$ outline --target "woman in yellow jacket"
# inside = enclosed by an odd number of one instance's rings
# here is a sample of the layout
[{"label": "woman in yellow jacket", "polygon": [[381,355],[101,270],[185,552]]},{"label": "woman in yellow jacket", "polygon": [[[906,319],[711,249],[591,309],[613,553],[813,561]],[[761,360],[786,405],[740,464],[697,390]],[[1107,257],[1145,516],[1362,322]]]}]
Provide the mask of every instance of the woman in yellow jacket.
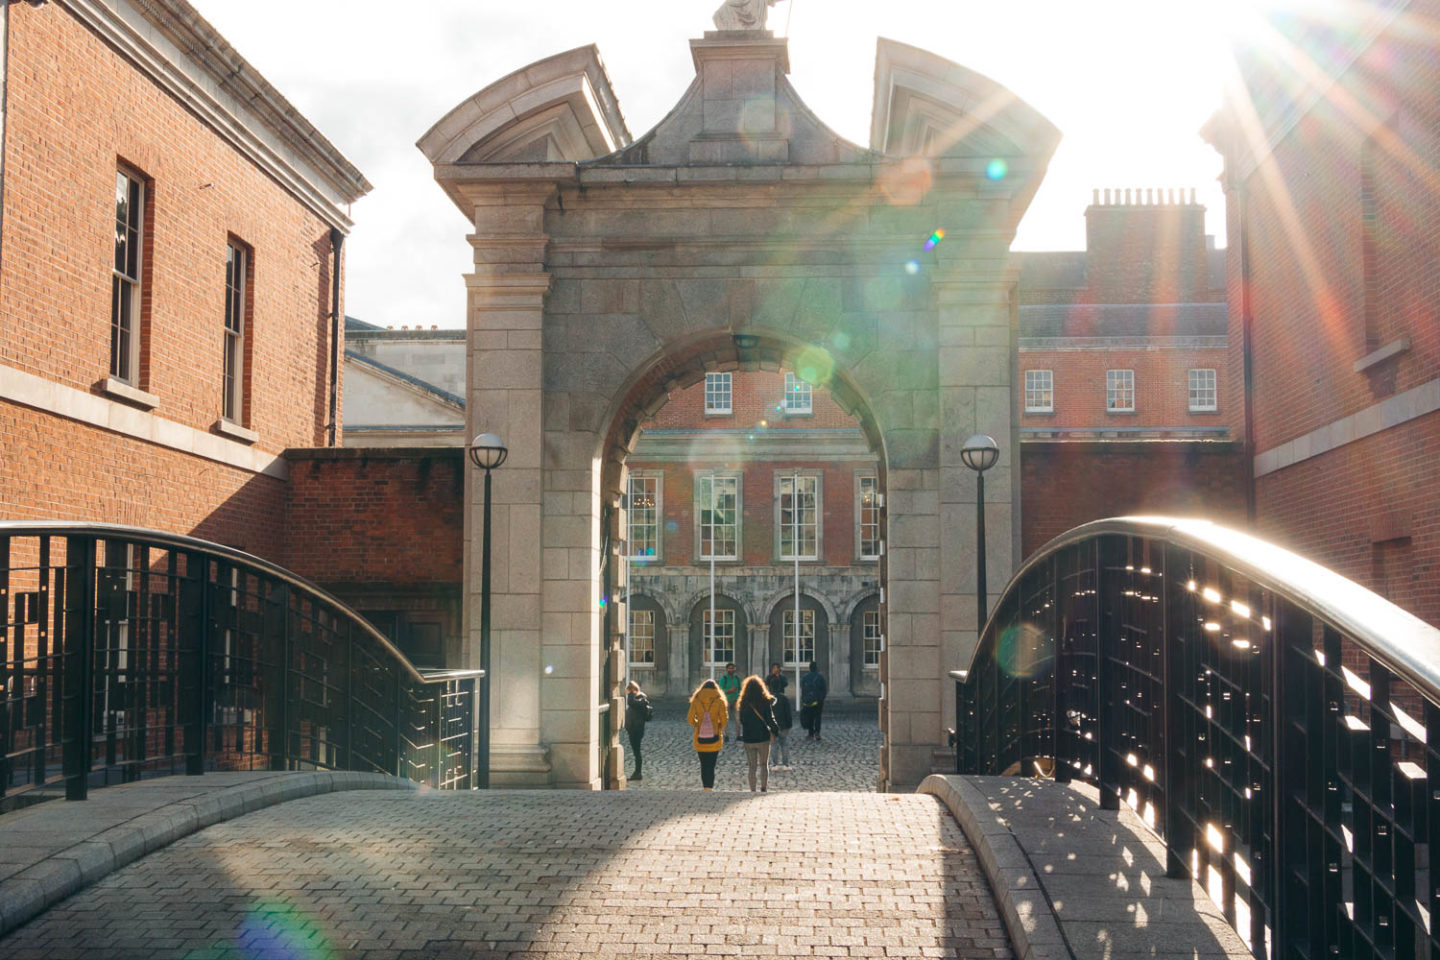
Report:
[{"label": "woman in yellow jacket", "polygon": [[708,679],[701,683],[691,697],[687,720],[694,728],[694,746],[700,761],[702,786],[707,792],[713,789],[716,763],[722,746],[722,735],[727,723],[728,715],[726,700],[714,679]]}]

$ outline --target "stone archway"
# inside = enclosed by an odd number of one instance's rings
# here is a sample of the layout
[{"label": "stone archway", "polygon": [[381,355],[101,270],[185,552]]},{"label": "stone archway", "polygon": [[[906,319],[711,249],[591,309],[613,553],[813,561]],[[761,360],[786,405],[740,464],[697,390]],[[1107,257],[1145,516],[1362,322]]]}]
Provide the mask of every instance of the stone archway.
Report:
[{"label": "stone archway", "polygon": [[[645,412],[705,371],[781,362],[800,351],[834,377],[834,396],[853,410],[880,459],[884,506],[885,744],[880,780],[889,785],[913,784],[926,774],[953,710],[943,677],[974,644],[974,478],[958,459],[963,438],[980,430],[1001,439],[1002,459],[987,479],[988,567],[997,590],[1013,566],[1018,527],[1011,290],[1007,249],[1059,137],[1053,127],[1001,85],[921,50],[881,41],[870,146],[851,145],[820,124],[790,87],[787,42],[757,30],[710,33],[690,43],[698,75],[675,109],[651,132],[632,140],[593,46],[532,64],[465,100],[419,141],[442,187],[472,223],[475,270],[468,277],[468,432],[498,431],[511,447],[510,461],[495,475],[492,688],[492,784],[598,787],[603,773],[595,748],[600,729],[594,691],[603,678],[618,711],[618,675],[601,678],[600,631],[600,544],[620,539],[619,499],[626,457]],[[467,594],[478,593],[477,484],[467,490]]]}]

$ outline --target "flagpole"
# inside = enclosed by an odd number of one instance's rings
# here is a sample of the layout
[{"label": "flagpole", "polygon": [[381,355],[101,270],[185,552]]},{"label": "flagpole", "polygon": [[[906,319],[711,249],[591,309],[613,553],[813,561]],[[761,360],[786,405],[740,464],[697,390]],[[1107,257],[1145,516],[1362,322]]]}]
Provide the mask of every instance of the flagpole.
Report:
[{"label": "flagpole", "polygon": [[715,584],[715,560],[716,500],[715,477],[712,473],[709,479],[710,493],[710,562],[709,566],[710,590],[710,633],[707,659],[710,661],[710,679],[715,680],[715,643],[716,611]]},{"label": "flagpole", "polygon": [[792,476],[792,545],[794,557],[794,579],[795,605],[793,633],[796,662],[796,703],[801,706],[800,689],[801,674],[800,637],[800,561],[799,488],[798,483],[799,477],[797,473]]}]

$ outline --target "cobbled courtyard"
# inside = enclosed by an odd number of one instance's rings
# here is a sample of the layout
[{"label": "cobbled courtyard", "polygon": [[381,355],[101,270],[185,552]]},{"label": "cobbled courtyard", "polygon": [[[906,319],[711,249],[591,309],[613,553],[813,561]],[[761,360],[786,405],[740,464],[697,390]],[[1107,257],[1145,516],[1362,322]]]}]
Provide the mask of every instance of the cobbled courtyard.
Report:
[{"label": "cobbled courtyard", "polygon": [[[879,753],[883,742],[873,705],[848,706],[844,712],[828,710],[823,722],[821,742],[805,742],[805,732],[797,726],[787,733],[791,770],[770,770],[769,791],[876,791]],[[657,703],[655,717],[647,726],[643,742],[643,781],[629,783],[630,790],[700,789],[699,764],[692,744],[692,728],[683,720],[685,705],[681,703]],[[717,765],[715,789],[719,791],[748,791],[745,753],[737,739],[724,745]],[[626,775],[635,772],[625,733],[621,734],[627,752]],[[772,743],[772,763],[778,752]]]}]

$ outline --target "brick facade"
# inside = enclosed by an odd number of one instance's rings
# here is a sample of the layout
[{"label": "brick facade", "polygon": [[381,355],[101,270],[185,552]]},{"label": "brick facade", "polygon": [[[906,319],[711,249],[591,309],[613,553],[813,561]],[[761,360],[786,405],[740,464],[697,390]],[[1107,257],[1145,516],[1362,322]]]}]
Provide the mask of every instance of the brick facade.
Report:
[{"label": "brick facade", "polygon": [[[278,122],[247,113],[225,78],[210,79],[209,107],[200,98],[201,77],[238,70],[239,58],[187,5],[175,1],[150,8],[11,5],[8,10],[0,328],[0,517],[121,522],[208,537],[276,559],[282,555],[285,448],[325,443],[329,417],[332,231],[348,228],[343,205],[369,189],[363,178],[296,114]],[[116,169],[138,176],[145,184],[139,367],[126,387],[106,384],[110,372],[112,280],[116,256]],[[231,429],[221,429],[227,245],[239,241],[251,254],[245,303],[245,402]],[[140,24],[164,65],[156,73],[123,55]],[[245,136],[261,143],[288,136],[307,141],[280,159],[265,159],[238,144]],[[246,64],[247,81],[283,102]]]},{"label": "brick facade", "polygon": [[[1232,351],[1250,335],[1252,433],[1248,438],[1255,474],[1255,522],[1259,532],[1375,590],[1432,623],[1440,624],[1435,572],[1440,563],[1440,519],[1435,508],[1437,473],[1433,451],[1440,432],[1440,287],[1435,282],[1435,264],[1440,257],[1440,197],[1433,169],[1440,109],[1440,69],[1431,43],[1403,26],[1440,15],[1440,2],[1411,0],[1396,21],[1383,9],[1350,2],[1326,12],[1323,31],[1303,15],[1279,26],[1300,57],[1327,65],[1323,95],[1313,97],[1315,76],[1299,76],[1261,50],[1238,50],[1247,102],[1230,103],[1210,123],[1205,133],[1226,158],[1227,215],[1232,238],[1230,320]],[[1343,37],[1343,57],[1320,38]]]}]

